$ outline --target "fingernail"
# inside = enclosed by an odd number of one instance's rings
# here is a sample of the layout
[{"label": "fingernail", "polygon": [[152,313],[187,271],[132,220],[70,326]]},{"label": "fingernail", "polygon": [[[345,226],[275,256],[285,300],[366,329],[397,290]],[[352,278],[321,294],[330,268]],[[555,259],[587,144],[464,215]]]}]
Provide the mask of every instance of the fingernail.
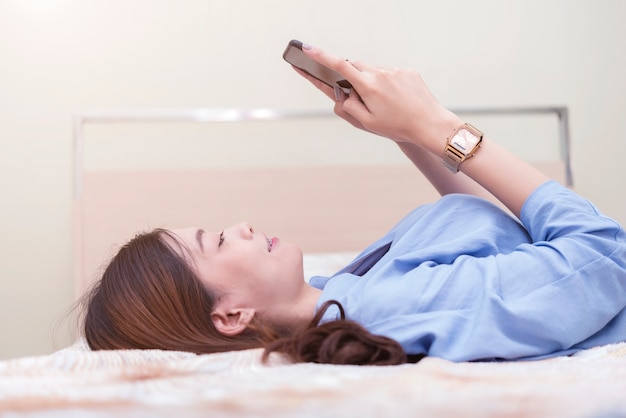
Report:
[{"label": "fingernail", "polygon": [[304,43],[302,43],[302,49],[307,50],[311,50],[312,48],[312,46],[308,44]]},{"label": "fingernail", "polygon": [[343,95],[343,90],[337,85],[335,85],[334,88],[334,92],[335,98],[337,101],[341,99]]}]

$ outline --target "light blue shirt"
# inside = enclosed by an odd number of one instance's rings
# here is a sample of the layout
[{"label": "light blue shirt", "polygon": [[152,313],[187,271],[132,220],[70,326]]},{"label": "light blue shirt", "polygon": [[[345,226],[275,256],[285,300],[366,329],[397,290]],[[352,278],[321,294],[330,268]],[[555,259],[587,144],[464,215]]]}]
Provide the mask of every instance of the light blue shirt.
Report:
[{"label": "light blue shirt", "polygon": [[[540,358],[568,354],[586,348],[626,340],[626,234],[619,224],[601,214],[591,203],[554,181],[543,184],[529,196],[521,211],[521,223],[491,203],[472,196],[456,194],[445,196],[435,203],[419,207],[410,213],[383,237],[371,245],[348,266],[331,277],[312,277],[310,283],[323,291],[317,307],[328,300],[338,300],[344,308],[347,317],[360,323],[373,333],[390,337],[399,342],[408,354],[425,354],[455,361]],[[338,309],[331,307],[321,321],[329,321],[338,318]],[[356,267],[365,272],[361,275],[352,272]]]}]

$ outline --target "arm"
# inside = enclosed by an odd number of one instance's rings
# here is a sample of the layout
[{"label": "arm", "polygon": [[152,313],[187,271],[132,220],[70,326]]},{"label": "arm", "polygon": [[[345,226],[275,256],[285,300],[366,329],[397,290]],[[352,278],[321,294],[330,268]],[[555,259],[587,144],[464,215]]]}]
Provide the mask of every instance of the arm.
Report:
[{"label": "arm", "polygon": [[[353,85],[355,90],[347,97],[340,93],[336,97],[335,112],[356,126],[393,140],[408,150],[408,156],[425,174],[440,192],[475,190],[473,186],[468,189],[470,182],[457,178],[462,175],[446,176],[434,169],[435,161],[441,158],[449,134],[464,122],[460,118],[440,105],[417,73],[411,70],[375,68],[359,62],[350,62],[317,48],[304,49],[311,58],[341,74]],[[548,180],[547,176],[485,137],[478,153],[461,165],[461,171],[494,196],[519,218],[522,205],[533,190]],[[421,157],[419,150],[431,153],[432,157]]]},{"label": "arm", "polygon": [[[406,142],[398,142],[398,146],[403,152],[429,181],[441,195],[453,193],[461,193],[470,194],[493,200],[495,198],[483,188],[465,175],[461,174],[455,176],[442,165],[440,156],[437,156],[425,151],[416,145]],[[345,99],[340,90],[335,91],[327,85],[295,67],[293,67],[298,73],[308,80],[327,96],[336,102],[334,110],[336,114],[359,129],[375,134],[377,134],[366,128],[357,120],[344,110],[342,104]]]},{"label": "arm", "polygon": [[495,198],[483,188],[465,174],[461,173],[455,174],[450,172],[447,168],[442,165],[441,157],[425,151],[413,144],[405,142],[402,142],[397,145],[422,173],[441,195],[453,193],[461,193],[470,194],[492,200]]}]

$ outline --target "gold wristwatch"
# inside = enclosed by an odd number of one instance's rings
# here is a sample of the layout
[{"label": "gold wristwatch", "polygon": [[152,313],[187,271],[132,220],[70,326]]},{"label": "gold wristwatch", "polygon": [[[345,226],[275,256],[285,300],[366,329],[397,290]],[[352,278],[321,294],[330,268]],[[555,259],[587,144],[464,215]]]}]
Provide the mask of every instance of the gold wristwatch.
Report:
[{"label": "gold wristwatch", "polygon": [[453,134],[447,138],[447,143],[444,151],[443,160],[443,165],[447,167],[451,172],[458,173],[460,164],[474,155],[480,146],[483,137],[483,133],[468,123],[465,123],[454,130]]}]

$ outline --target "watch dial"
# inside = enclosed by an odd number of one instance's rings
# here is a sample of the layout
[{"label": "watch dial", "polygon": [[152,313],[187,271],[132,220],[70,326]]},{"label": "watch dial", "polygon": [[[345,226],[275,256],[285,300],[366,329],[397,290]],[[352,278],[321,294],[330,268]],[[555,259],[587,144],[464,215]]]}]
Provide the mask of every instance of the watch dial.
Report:
[{"label": "watch dial", "polygon": [[466,154],[473,149],[477,142],[477,137],[467,130],[462,129],[453,137],[452,143],[455,147]]}]

